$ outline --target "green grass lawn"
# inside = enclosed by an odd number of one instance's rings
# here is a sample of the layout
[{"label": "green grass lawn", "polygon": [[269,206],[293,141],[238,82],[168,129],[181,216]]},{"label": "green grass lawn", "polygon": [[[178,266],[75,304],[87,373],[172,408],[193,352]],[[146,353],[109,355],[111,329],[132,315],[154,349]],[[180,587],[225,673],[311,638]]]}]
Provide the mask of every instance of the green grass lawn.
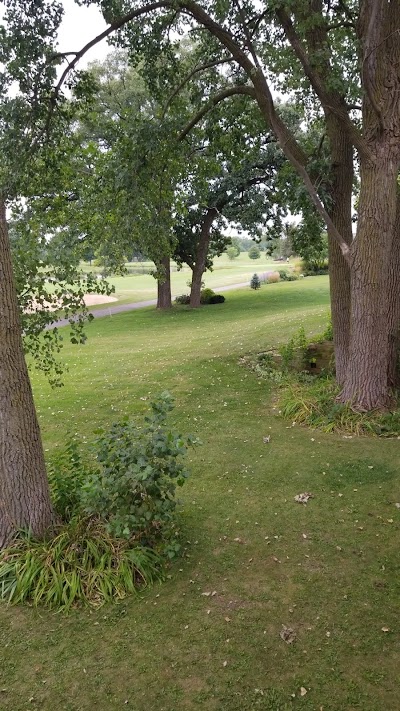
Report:
[{"label": "green grass lawn", "polygon": [[[144,413],[148,398],[167,387],[176,398],[175,423],[181,430],[199,435],[204,445],[190,454],[191,478],[182,492],[182,519],[187,543],[186,556],[172,566],[166,582],[120,604],[95,611],[74,611],[68,616],[23,608],[0,607],[0,708],[4,711],[46,710],[79,711],[114,711],[125,708],[137,711],[239,711],[305,709],[309,711],[399,710],[398,672],[400,663],[399,598],[399,478],[400,449],[398,440],[350,439],[294,427],[275,414],[271,387],[237,364],[241,355],[285,341],[303,324],[308,335],[324,329],[328,304],[328,278],[318,277],[302,281],[266,286],[259,291],[243,290],[229,293],[227,303],[191,311],[184,308],[161,314],[152,308],[95,321],[88,328],[89,340],[85,346],[66,346],[65,355],[69,368],[64,389],[53,392],[37,375],[32,380],[46,447],[49,451],[63,441],[69,429],[91,440],[94,427],[109,423],[121,413]],[[289,646],[279,636],[284,624],[296,632],[296,640]],[[315,496],[306,506],[294,502],[294,495],[307,491]],[[266,434],[271,435],[270,445],[262,442]]]},{"label": "green grass lawn", "polygon": [[[233,262],[224,254],[214,260],[214,267],[212,272],[206,272],[203,279],[207,287],[217,289],[218,287],[250,281],[252,275],[256,272],[260,274],[267,271],[286,268],[286,263],[275,262],[263,251],[259,260],[251,260],[246,253],[242,252]],[[132,303],[156,298],[157,294],[156,281],[150,274],[142,274],[138,273],[108,278],[108,280],[115,288],[115,295],[120,303]],[[191,278],[192,271],[186,266],[178,272],[173,263],[171,275],[171,284],[173,296],[189,292],[188,282]],[[155,268],[153,262],[129,263],[126,268],[149,270]],[[87,263],[83,265],[85,271],[92,269]],[[97,268],[93,271],[102,271]]]}]

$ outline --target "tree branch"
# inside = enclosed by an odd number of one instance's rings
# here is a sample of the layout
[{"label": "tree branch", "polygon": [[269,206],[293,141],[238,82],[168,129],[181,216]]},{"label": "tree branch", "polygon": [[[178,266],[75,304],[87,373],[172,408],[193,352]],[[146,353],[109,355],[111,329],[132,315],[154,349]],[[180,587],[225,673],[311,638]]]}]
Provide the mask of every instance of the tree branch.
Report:
[{"label": "tree branch", "polygon": [[345,130],[346,130],[359,154],[366,159],[371,159],[370,152],[366,143],[360,134],[357,128],[350,119],[346,106],[337,100],[337,96],[328,90],[322,78],[316,69],[312,65],[303,43],[297,34],[290,17],[282,6],[276,10],[276,14],[294,51],[302,66],[304,71],[321,102],[324,109],[332,112],[339,118]]},{"label": "tree branch", "polygon": [[211,111],[214,107],[229,97],[237,95],[247,95],[255,99],[255,89],[249,85],[234,85],[236,86],[229,87],[214,95],[209,101],[191,120],[180,133],[177,140],[181,141],[188,135],[195,125],[197,125],[205,115]]},{"label": "tree branch", "polygon": [[174,90],[168,99],[164,108],[162,112],[162,118],[164,118],[167,111],[173,100],[180,92],[185,86],[196,74],[206,70],[220,65],[225,63],[229,63],[234,61],[233,57],[225,57],[218,60],[208,62],[203,64],[196,67],[184,77],[184,78],[178,85]]}]

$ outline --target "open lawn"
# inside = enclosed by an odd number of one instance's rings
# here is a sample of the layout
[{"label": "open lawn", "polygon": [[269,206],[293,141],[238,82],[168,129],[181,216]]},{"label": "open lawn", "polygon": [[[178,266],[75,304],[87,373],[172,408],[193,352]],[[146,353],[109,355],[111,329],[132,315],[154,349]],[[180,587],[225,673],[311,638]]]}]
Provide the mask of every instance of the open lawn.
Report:
[{"label": "open lawn", "polygon": [[[205,272],[203,279],[206,287],[217,289],[222,286],[226,286],[250,281],[251,277],[256,271],[260,275],[264,272],[287,268],[288,264],[274,261],[262,251],[260,259],[251,261],[246,252],[242,252],[233,262],[224,254],[214,260],[214,268],[212,272]],[[156,280],[149,273],[129,273],[124,276],[109,277],[108,281],[115,287],[115,295],[120,303],[124,303],[144,301],[156,298],[157,294]],[[190,281],[192,273],[188,266],[177,272],[176,267],[172,264],[171,281],[172,293],[174,297],[183,293],[189,293],[188,281]],[[135,263],[126,264],[128,270],[148,271],[156,268],[152,262]],[[91,270],[101,272],[100,268],[92,268],[86,263],[82,265],[85,271]]]},{"label": "open lawn", "polygon": [[[182,307],[165,314],[149,308],[92,322],[88,327],[89,340],[85,346],[66,346],[65,355],[69,368],[64,389],[52,392],[40,377],[34,376],[34,389],[47,451],[62,443],[69,429],[91,440],[93,428],[109,423],[121,413],[144,412],[149,396],[168,388],[176,398],[175,423],[182,431],[195,433],[204,444],[190,455],[192,476],[182,492],[182,517],[187,543],[187,556],[173,564],[166,582],[118,605],[94,611],[78,610],[67,616],[29,609],[0,607],[0,707],[3,711],[52,710],[73,711],[194,711],[306,710],[311,711],[397,711],[400,707],[398,682],[400,663],[399,593],[399,526],[400,522],[399,441],[330,436],[292,426],[275,415],[271,387],[237,364],[241,355],[284,342],[303,324],[308,335],[324,329],[328,304],[328,278],[314,278],[228,293],[226,304],[205,307],[194,312]],[[283,624],[295,630],[296,640],[289,645],[279,637]],[[295,494],[310,491],[314,496],[306,506],[294,502]],[[271,435],[270,444],[263,444],[264,435]]]}]

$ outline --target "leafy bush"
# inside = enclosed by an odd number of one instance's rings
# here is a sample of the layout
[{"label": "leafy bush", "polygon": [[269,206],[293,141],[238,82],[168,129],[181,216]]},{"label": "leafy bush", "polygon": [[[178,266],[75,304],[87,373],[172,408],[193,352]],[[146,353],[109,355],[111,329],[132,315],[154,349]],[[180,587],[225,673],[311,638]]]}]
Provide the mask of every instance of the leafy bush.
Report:
[{"label": "leafy bush", "polygon": [[67,521],[79,510],[82,488],[85,481],[92,472],[92,470],[89,466],[82,458],[77,440],[69,434],[65,447],[52,456],[47,465],[48,476],[52,501],[56,512],[60,516],[63,521]]},{"label": "leafy bush", "polygon": [[224,296],[219,294],[214,294],[216,295],[211,296],[208,303],[211,304],[223,303],[225,302],[225,298]]},{"label": "leafy bush", "polygon": [[293,272],[289,272],[288,270],[278,270],[278,273],[281,281],[293,281],[298,280],[298,276],[297,274]]},{"label": "leafy bush", "polygon": [[259,248],[255,245],[254,245],[249,249],[248,254],[249,258],[255,260],[255,259],[259,259],[261,257],[261,253]]},{"label": "leafy bush", "polygon": [[175,298],[175,303],[178,304],[182,305],[186,305],[190,304],[190,295],[184,294],[182,295],[180,295]]},{"label": "leafy bush", "polygon": [[109,533],[116,537],[138,542],[143,545],[162,550],[172,558],[178,550],[176,539],[178,534],[174,516],[176,505],[175,495],[176,486],[182,486],[189,474],[180,460],[186,453],[188,446],[196,444],[196,440],[191,437],[184,438],[166,427],[167,414],[173,409],[173,401],[169,393],[162,393],[151,405],[151,414],[145,418],[145,427],[140,427],[127,418],[112,425],[109,431],[100,433],[95,445],[99,467],[87,478],[82,487],[81,504],[85,514],[98,517],[105,521]]},{"label": "leafy bush", "polygon": [[267,279],[267,284],[270,284],[279,282],[280,279],[279,274],[278,272],[274,272],[270,274]]},{"label": "leafy bush", "polygon": [[250,287],[255,290],[261,288],[261,284],[259,276],[255,273],[252,277],[250,283]]},{"label": "leafy bush", "polygon": [[67,524],[59,528],[52,539],[37,541],[28,536],[22,536],[0,554],[0,598],[14,604],[27,602],[36,606],[41,605],[66,611],[76,604],[89,604],[95,606],[122,598],[162,577],[161,555],[149,549],[137,545],[133,547],[128,541],[112,538],[101,521],[91,518],[75,517]]},{"label": "leafy bush", "polygon": [[213,289],[209,288],[205,288],[201,290],[200,301],[201,304],[209,304],[210,302],[210,298],[216,295]]}]

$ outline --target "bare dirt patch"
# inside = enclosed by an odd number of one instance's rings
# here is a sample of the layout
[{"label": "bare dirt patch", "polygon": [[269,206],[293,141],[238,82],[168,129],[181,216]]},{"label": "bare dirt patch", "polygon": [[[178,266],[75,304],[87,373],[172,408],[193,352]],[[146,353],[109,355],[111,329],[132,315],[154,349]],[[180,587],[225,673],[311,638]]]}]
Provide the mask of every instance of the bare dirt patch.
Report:
[{"label": "bare dirt patch", "polygon": [[84,297],[84,301],[87,306],[91,306],[99,304],[108,303],[118,301],[117,297],[110,296],[98,294],[86,294]]}]

